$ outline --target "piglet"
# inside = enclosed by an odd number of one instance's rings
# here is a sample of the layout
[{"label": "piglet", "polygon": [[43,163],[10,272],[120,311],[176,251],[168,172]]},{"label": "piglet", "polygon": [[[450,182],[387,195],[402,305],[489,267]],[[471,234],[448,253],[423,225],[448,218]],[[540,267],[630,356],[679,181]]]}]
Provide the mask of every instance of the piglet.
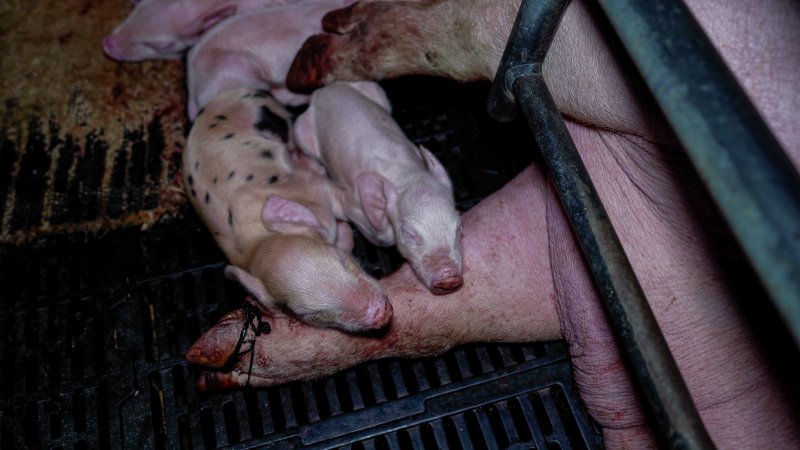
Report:
[{"label": "piglet", "polygon": [[188,99],[188,118],[193,119],[199,109],[218,94],[237,87],[268,88],[284,104],[299,105],[307,102],[307,96],[289,92],[285,87],[285,78],[294,57],[307,37],[322,31],[321,19],[328,10],[353,4],[356,0],[326,0],[275,8],[264,8],[238,15],[222,23],[205,35],[189,53],[187,61]]},{"label": "piglet", "polygon": [[362,271],[351,256],[352,238],[348,224],[336,220],[343,215],[336,188],[318,164],[297,152],[290,152],[292,145],[290,115],[269,93],[242,88],[224,93],[214,98],[198,117],[191,130],[183,156],[184,185],[190,200],[231,264],[226,269],[226,275],[240,282],[266,310],[278,315],[285,307],[306,323],[353,332],[363,332],[384,328],[390,320],[392,308],[377,282]]},{"label": "piglet", "polygon": [[298,3],[312,3],[323,2],[328,0],[143,0],[133,2],[136,6],[126,19],[115,28],[112,33],[103,39],[103,49],[108,56],[118,61],[139,61],[147,59],[179,59],[187,49],[196,43],[206,31],[222,20],[235,14],[259,8]]},{"label": "piglet", "polygon": [[333,178],[344,186],[342,203],[346,215],[372,243],[383,246],[396,244],[399,251],[411,264],[417,275],[434,294],[445,294],[459,289],[463,283],[460,238],[460,217],[454,206],[451,181],[441,163],[424,147],[417,147],[407,139],[390,114],[390,105],[381,87],[372,82],[340,83],[321,88],[312,94],[309,109],[297,119],[295,130],[297,142],[302,151],[321,162]]}]

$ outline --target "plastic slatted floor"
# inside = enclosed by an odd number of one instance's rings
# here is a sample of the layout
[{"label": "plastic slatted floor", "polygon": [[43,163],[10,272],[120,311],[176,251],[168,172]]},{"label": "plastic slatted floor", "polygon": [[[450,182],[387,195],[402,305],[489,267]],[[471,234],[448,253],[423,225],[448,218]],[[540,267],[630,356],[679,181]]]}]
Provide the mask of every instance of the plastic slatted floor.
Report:
[{"label": "plastic slatted floor", "polygon": [[[184,215],[146,230],[122,230],[99,237],[65,236],[43,239],[24,247],[0,247],[0,445],[4,449],[35,447],[67,448],[338,448],[361,449],[602,448],[598,432],[588,420],[577,397],[563,343],[465,346],[434,359],[374,361],[318,381],[208,395],[195,391],[196,371],[182,357],[191,343],[224,313],[240,305],[245,293],[223,277],[224,258],[193,212],[186,208]],[[386,87],[395,104],[395,115],[410,138],[434,151],[452,173],[459,207],[466,209],[501,186],[533,159],[530,140],[522,126],[492,124],[482,113],[486,86],[465,86],[415,79],[388,83]],[[395,269],[400,262],[396,252],[375,248],[358,239],[355,252],[367,270],[377,276]]]}]

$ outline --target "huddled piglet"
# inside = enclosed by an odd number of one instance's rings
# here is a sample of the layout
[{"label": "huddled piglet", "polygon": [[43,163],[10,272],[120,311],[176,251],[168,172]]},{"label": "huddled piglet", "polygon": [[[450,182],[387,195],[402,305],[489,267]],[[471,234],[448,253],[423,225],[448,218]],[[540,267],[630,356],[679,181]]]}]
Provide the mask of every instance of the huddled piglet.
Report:
[{"label": "huddled piglet", "polygon": [[190,200],[230,262],[225,275],[240,282],[268,310],[278,314],[283,306],[305,322],[318,326],[333,327],[352,332],[361,332],[383,328],[390,320],[392,308],[377,282],[362,271],[351,256],[352,236],[348,224],[336,220],[343,215],[336,188],[317,163],[297,152],[292,152],[292,133],[289,113],[267,92],[241,88],[224,93],[214,98],[199,115],[191,130],[183,156],[183,172],[185,188]]},{"label": "huddled piglet", "polygon": [[131,2],[136,4],[134,10],[103,41],[103,49],[108,56],[118,61],[139,61],[149,59],[179,59],[187,49],[196,43],[209,29],[222,20],[235,14],[259,8],[299,3],[303,4],[325,2],[329,0],[143,0]]},{"label": "huddled piglet", "polygon": [[307,96],[291,93],[285,87],[285,78],[294,57],[306,38],[321,31],[321,18],[331,9],[352,4],[356,0],[328,0],[319,2],[305,3],[277,8],[264,8],[238,15],[222,23],[206,34],[190,52],[187,59],[188,99],[189,118],[193,119],[199,109],[218,94],[239,87],[259,88],[266,87],[283,103],[295,105],[307,102]]},{"label": "huddled piglet", "polygon": [[297,119],[295,131],[298,146],[307,154],[323,163],[333,178],[344,186],[343,206],[346,215],[374,244],[385,246],[397,244],[398,250],[411,264],[418,276],[433,293],[444,294],[459,289],[463,283],[460,238],[460,217],[454,206],[451,181],[442,165],[428,150],[409,141],[390,114],[390,105],[380,85],[370,82],[335,83],[317,90],[312,94],[309,108]]}]

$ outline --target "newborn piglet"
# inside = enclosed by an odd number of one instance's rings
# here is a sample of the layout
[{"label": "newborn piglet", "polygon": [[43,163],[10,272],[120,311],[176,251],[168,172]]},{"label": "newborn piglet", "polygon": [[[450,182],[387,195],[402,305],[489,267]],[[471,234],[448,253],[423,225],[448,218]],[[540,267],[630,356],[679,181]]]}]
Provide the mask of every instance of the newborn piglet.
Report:
[{"label": "newborn piglet", "polygon": [[[112,33],[103,39],[103,49],[108,56],[119,61],[139,61],[149,59],[179,59],[187,49],[196,43],[202,35],[222,20],[235,14],[259,8],[279,6],[294,3],[301,3],[301,0],[143,0],[131,2],[137,5],[126,19],[115,28]],[[302,3],[317,3],[329,0],[302,0]]]},{"label": "newborn piglet", "polygon": [[408,140],[391,116],[389,102],[380,86],[372,82],[344,83],[339,82],[317,90],[312,94],[309,109],[297,119],[295,131],[298,146],[308,155],[321,161],[335,180],[343,185],[342,202],[346,216],[376,245],[387,246],[396,244],[399,251],[411,264],[417,275],[433,294],[445,294],[459,289],[463,283],[460,238],[460,217],[454,206],[451,181],[441,163],[424,147],[418,147]]},{"label": "newborn piglet", "polygon": [[239,87],[259,88],[266,87],[284,104],[297,105],[307,103],[307,96],[289,92],[285,86],[285,78],[294,57],[306,38],[316,33],[322,32],[321,19],[329,10],[353,4],[356,0],[326,0],[274,8],[264,8],[237,15],[211,29],[189,53],[187,61],[188,99],[188,114],[192,120],[198,110],[218,94]]},{"label": "newborn piglet", "polygon": [[390,321],[392,308],[377,282],[362,271],[351,256],[352,238],[348,224],[336,220],[343,215],[336,188],[317,164],[297,152],[292,152],[292,133],[289,114],[269,93],[242,88],[224,93],[213,99],[198,117],[191,130],[183,156],[183,170],[185,187],[191,202],[231,264],[225,272],[252,293],[260,305],[277,315],[285,308],[305,322],[322,327],[333,327],[352,332],[363,332],[381,329]]}]

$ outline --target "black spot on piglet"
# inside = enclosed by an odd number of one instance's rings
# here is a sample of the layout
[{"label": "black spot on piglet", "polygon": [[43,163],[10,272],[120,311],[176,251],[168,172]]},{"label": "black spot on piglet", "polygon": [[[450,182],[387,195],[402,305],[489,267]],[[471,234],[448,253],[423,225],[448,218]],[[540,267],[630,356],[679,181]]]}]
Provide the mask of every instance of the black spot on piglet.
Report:
[{"label": "black spot on piglet", "polygon": [[273,153],[269,150],[265,150],[261,152],[261,157],[265,159],[273,159],[274,157]]},{"label": "black spot on piglet", "polygon": [[231,139],[234,135],[234,133],[228,133],[223,136],[223,140],[227,140]]},{"label": "black spot on piglet", "polygon": [[228,118],[224,115],[218,115],[214,117],[215,119],[220,120],[225,120]]},{"label": "black spot on piglet", "polygon": [[194,181],[192,176],[190,174],[188,177],[188,182],[189,186],[193,186]]},{"label": "black spot on piglet", "polygon": [[235,170],[234,170],[230,172],[229,171],[228,178],[229,180],[233,178],[235,174]]},{"label": "black spot on piglet", "polygon": [[252,94],[252,97],[257,98],[265,98],[272,97],[271,93],[268,91],[263,89],[259,89]]},{"label": "black spot on piglet", "polygon": [[261,106],[260,111],[259,120],[254,124],[254,128],[259,131],[265,131],[273,133],[280,137],[283,142],[288,142],[288,125],[287,121],[273,112],[266,106]]},{"label": "black spot on piglet", "polygon": [[205,195],[205,196],[204,200],[206,204],[209,204],[210,200],[210,196],[208,192]]},{"label": "black spot on piglet", "polygon": [[270,177],[269,180],[268,180],[270,184],[273,184],[277,182],[278,180],[278,176],[276,175],[274,175]]},{"label": "black spot on piglet", "polygon": [[229,226],[233,227],[233,221],[234,221],[232,213],[230,209],[228,211],[228,222]]},{"label": "black spot on piglet", "polygon": [[254,175],[252,174],[250,174],[246,176],[246,181],[251,181],[254,177]]}]

